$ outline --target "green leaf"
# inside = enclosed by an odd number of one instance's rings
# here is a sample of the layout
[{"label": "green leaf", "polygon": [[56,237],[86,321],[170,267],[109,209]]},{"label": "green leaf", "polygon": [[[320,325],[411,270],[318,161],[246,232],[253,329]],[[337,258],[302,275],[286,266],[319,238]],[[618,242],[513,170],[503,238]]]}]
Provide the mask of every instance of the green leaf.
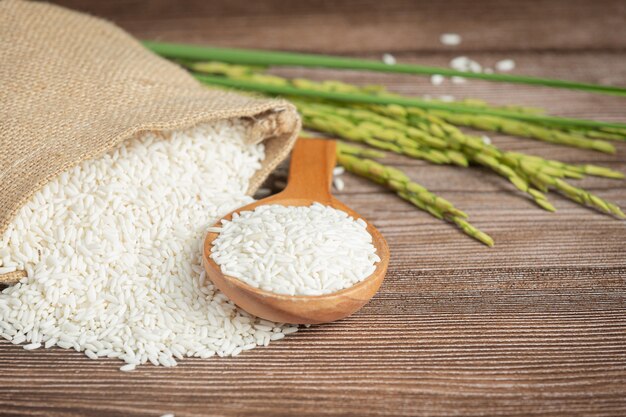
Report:
[{"label": "green leaf", "polygon": [[438,74],[446,76],[459,76],[489,81],[535,85],[578,90],[622,96],[626,96],[626,88],[569,81],[507,74],[488,74],[457,71],[449,68],[423,66],[411,64],[404,64],[388,65],[380,61],[312,54],[308,54],[276,51],[207,47],[192,45],[164,43],[149,41],[143,41],[144,46],[160,55],[171,59],[194,60],[214,60],[236,64],[253,65],[275,65],[309,67],[316,67],[372,71],[421,75],[429,75]]}]

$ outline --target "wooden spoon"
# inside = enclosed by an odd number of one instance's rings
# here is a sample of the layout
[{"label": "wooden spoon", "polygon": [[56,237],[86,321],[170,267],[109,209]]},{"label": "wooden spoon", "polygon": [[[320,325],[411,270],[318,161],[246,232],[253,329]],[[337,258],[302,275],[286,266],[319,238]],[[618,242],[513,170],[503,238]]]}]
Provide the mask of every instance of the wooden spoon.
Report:
[{"label": "wooden spoon", "polygon": [[[381,259],[372,275],[354,286],[333,293],[316,296],[294,296],[278,294],[255,288],[238,279],[222,274],[220,267],[210,258],[213,240],[218,237],[218,233],[208,233],[203,246],[203,263],[209,279],[238,306],[253,315],[276,322],[299,324],[325,323],[341,319],[350,315],[358,310],[373,297],[380,286],[387,270],[389,259],[389,251],[386,241],[375,227],[367,222],[367,230],[372,235],[377,254]],[[290,168],[288,185],[282,192],[235,210],[223,218],[231,221],[232,213],[253,210],[260,205],[277,204],[288,206],[308,206],[316,202],[344,211],[355,219],[363,217],[333,197],[330,192],[333,170],[336,159],[336,146],[334,141],[318,139],[299,139],[292,154]],[[219,220],[214,226],[222,226]]]}]

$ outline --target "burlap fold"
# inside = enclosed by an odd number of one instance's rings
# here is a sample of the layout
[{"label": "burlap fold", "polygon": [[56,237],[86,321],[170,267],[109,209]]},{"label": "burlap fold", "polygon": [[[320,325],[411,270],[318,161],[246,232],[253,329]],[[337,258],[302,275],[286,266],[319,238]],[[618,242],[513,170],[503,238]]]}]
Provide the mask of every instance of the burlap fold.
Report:
[{"label": "burlap fold", "polygon": [[55,176],[85,160],[99,156],[140,132],[179,129],[219,119],[246,118],[254,122],[250,142],[266,142],[266,157],[262,169],[252,178],[249,192],[254,191],[271,171],[288,153],[300,128],[300,123],[296,110],[290,103],[280,100],[258,99],[238,94],[205,88],[181,68],[149,52],[136,40],[114,25],[106,21],[49,4],[9,0],[0,1],[0,235],[4,232],[17,211],[38,190]]}]

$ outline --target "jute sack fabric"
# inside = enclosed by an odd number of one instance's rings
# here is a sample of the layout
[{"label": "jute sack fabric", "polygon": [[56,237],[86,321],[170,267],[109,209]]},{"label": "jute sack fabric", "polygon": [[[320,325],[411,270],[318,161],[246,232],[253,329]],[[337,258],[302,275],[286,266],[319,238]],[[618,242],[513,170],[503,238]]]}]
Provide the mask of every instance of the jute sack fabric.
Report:
[{"label": "jute sack fabric", "polygon": [[[9,0],[0,1],[0,236],[4,233],[11,220],[32,195],[55,176],[85,160],[100,156],[120,143],[142,132],[174,130],[221,119],[245,118],[254,123],[249,142],[265,142],[266,158],[262,167],[251,180],[249,192],[254,192],[270,172],[289,152],[300,129],[300,121],[294,106],[283,100],[260,99],[204,87],[184,70],[146,50],[137,40],[107,21],[49,4]],[[24,273],[0,274],[0,282],[10,282]]]}]

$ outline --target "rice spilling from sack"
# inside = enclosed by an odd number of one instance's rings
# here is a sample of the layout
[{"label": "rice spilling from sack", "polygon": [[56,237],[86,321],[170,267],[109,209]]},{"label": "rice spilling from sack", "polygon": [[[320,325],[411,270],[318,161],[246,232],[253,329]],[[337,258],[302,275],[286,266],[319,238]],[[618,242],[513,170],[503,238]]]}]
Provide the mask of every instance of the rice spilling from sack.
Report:
[{"label": "rice spilling from sack", "polygon": [[26,349],[57,346],[84,352],[89,358],[107,357],[120,359],[128,363],[122,370],[129,370],[148,361],[156,365],[173,366],[184,357],[229,356],[280,339],[298,328],[282,326],[252,317],[235,306],[206,279],[201,262],[201,245],[208,226],[227,213],[253,200],[245,195],[251,175],[260,168],[264,155],[263,145],[245,145],[248,125],[243,122],[222,121],[188,130],[163,134],[145,133],[98,159],[86,161],[50,182],[23,207],[0,240],[0,267],[8,272],[16,268],[27,270],[27,278],[0,293],[0,335],[15,344],[26,343]]},{"label": "rice spilling from sack", "polygon": [[221,220],[222,227],[209,229],[220,234],[213,242],[211,258],[219,265],[223,273],[238,279],[256,288],[279,294],[314,296],[336,292],[355,285],[372,275],[381,259],[376,253],[372,236],[367,230],[367,224],[361,219],[355,219],[343,211],[317,203],[310,206],[261,205],[253,210],[234,213],[232,220]]}]

